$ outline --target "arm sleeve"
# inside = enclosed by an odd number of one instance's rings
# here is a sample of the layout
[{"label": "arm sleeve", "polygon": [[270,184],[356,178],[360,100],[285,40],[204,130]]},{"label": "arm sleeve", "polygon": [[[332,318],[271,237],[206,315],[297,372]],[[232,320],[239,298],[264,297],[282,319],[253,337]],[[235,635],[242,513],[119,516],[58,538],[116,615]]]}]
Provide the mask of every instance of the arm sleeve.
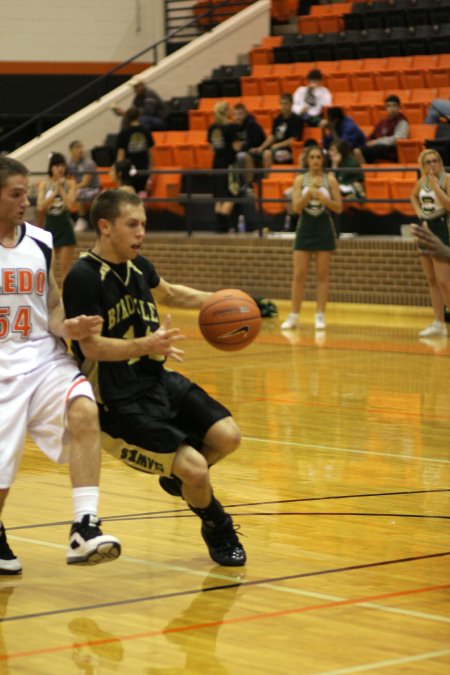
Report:
[{"label": "arm sleeve", "polygon": [[63,301],[66,317],[71,318],[84,314],[89,315],[98,315],[103,316],[103,309],[101,297],[101,287],[98,275],[89,270],[81,261],[74,265],[65,279],[63,287]]},{"label": "arm sleeve", "polygon": [[300,113],[304,105],[304,100],[306,89],[305,87],[300,87],[294,92],[293,99],[292,112],[297,114],[301,114]]}]

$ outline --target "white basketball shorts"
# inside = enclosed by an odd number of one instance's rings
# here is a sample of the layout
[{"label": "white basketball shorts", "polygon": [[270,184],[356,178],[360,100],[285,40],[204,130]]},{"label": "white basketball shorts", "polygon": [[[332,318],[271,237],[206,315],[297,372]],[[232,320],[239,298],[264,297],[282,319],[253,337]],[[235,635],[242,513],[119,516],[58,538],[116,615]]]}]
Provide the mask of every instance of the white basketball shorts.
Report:
[{"label": "white basketball shorts", "polygon": [[45,455],[55,462],[63,463],[68,460],[69,436],[66,426],[66,412],[68,402],[80,396],[84,396],[95,400],[91,387],[85,376],[81,374],[74,359],[69,354],[61,354],[60,358],[31,372],[0,383],[0,408],[1,412],[0,431],[0,488],[8,488],[13,482],[20,463],[27,433],[29,434]]}]

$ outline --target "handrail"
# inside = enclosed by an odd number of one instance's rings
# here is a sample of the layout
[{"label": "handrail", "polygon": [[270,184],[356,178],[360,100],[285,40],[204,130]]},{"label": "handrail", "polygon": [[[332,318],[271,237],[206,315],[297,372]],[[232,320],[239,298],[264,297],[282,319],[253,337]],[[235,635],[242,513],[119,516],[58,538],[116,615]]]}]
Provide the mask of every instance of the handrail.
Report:
[{"label": "handrail", "polygon": [[[27,128],[32,124],[41,120],[47,114],[53,111],[63,104],[73,99],[104,80],[149,51],[153,50],[154,61],[157,63],[157,50],[160,45],[165,44],[172,38],[202,18],[211,17],[212,12],[223,7],[231,5],[229,0],[224,0],[218,4],[212,4],[209,9],[166,35],[155,43],[114,67],[68,95],[56,103],[30,118],[25,122],[16,127],[0,137],[0,143],[21,131]],[[209,22],[206,32],[211,29],[211,22]]]},{"label": "handrail", "polygon": [[[222,175],[228,173],[229,169],[187,169],[168,168],[164,169],[152,169],[152,175],[163,174],[179,174],[186,177],[186,191],[174,197],[165,196],[157,197],[149,196],[142,199],[147,207],[160,202],[177,204],[186,206],[185,221],[186,232],[190,237],[194,230],[189,206],[197,203],[214,205],[220,199],[209,193],[194,196],[190,178],[194,175]],[[263,232],[266,222],[266,217],[271,216],[262,209],[264,204],[281,204],[289,202],[287,198],[265,198],[262,193],[262,179],[267,169],[256,169],[252,170],[257,176],[257,188],[253,197],[241,195],[234,197],[227,197],[227,201],[237,205],[245,205],[254,204],[256,212],[259,214],[258,225],[259,236],[263,236]],[[359,198],[345,199],[345,205],[357,204],[361,206],[373,204],[408,204],[411,200],[404,198],[379,198]],[[361,167],[361,171],[368,172],[386,173],[404,171],[418,173],[419,167],[415,167],[398,165],[397,167],[387,168],[373,167]],[[286,168],[280,169],[273,166],[270,170],[270,174],[300,173],[306,171],[293,165],[291,169]],[[46,175],[46,171],[32,171],[30,176],[41,176]],[[233,172],[245,174],[248,170],[236,168]],[[35,207],[36,199],[35,195],[30,198],[31,205]],[[354,167],[346,168],[342,167],[341,171],[354,171]],[[99,170],[98,175],[109,173]],[[142,170],[137,173],[148,173]],[[327,167],[326,171],[334,171]],[[450,171],[450,166],[445,168]]]}]

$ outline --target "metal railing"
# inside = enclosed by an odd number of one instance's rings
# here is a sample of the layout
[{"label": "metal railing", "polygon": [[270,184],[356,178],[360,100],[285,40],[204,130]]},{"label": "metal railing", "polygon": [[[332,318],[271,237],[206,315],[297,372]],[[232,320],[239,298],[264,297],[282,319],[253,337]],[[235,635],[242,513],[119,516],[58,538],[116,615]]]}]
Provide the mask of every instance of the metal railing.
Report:
[{"label": "metal railing", "polygon": [[[184,220],[186,233],[191,236],[195,230],[193,207],[200,205],[210,205],[212,210],[215,203],[219,201],[228,201],[239,207],[254,205],[257,225],[256,230],[261,238],[266,228],[273,222],[274,216],[264,210],[264,204],[288,204],[289,200],[285,198],[264,198],[263,193],[263,181],[267,173],[280,175],[304,173],[306,171],[292,165],[292,169],[273,167],[269,170],[265,169],[252,169],[255,176],[255,185],[254,196],[246,196],[242,194],[235,197],[217,198],[211,193],[194,193],[193,178],[200,176],[209,176],[229,174],[229,169],[152,169],[152,176],[163,175],[172,175],[181,176],[184,183],[184,191],[180,191],[177,196],[171,197],[164,195],[157,197],[150,195],[143,198],[146,207],[151,210],[152,205],[165,204],[172,204],[185,207]],[[377,199],[364,197],[358,198],[345,199],[343,203],[349,205],[368,206],[370,211],[370,204],[410,204],[410,199],[393,198]],[[392,173],[409,172],[418,176],[419,169],[411,166],[404,167],[400,165],[390,168],[380,168],[375,166],[370,168],[362,167],[361,172]],[[233,173],[244,174],[248,173],[248,169],[233,169]],[[36,194],[31,194],[30,201],[32,206],[36,206]],[[46,172],[31,172],[32,177],[45,176]],[[354,172],[354,168],[341,168],[340,171]],[[106,174],[106,171],[98,171],[99,175]],[[137,171],[142,174],[149,172]],[[328,172],[334,171],[328,168]],[[385,217],[390,218],[388,213]],[[445,168],[450,171],[450,167]]]}]

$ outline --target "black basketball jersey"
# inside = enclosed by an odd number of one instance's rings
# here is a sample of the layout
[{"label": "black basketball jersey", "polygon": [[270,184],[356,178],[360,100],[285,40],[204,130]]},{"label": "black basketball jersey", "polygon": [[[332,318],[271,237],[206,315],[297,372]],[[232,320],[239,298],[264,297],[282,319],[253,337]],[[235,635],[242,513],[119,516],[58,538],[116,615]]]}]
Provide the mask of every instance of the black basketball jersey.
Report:
[{"label": "black basketball jersey", "polygon": [[[63,292],[63,300],[67,317],[73,317],[81,314],[102,316],[104,320],[102,335],[110,338],[131,339],[141,337],[157,330],[160,324],[157,309],[150,289],[158,286],[160,280],[153,264],[141,256],[122,264],[110,263],[90,252],[85,255],[73,266],[65,280]],[[77,342],[73,341],[73,351],[82,364],[83,371],[88,375],[95,392],[98,402],[110,405],[136,400],[143,392],[148,391],[160,376],[164,361],[164,356],[158,358],[146,356],[125,361],[99,361],[93,364],[88,362],[84,357]]]}]

